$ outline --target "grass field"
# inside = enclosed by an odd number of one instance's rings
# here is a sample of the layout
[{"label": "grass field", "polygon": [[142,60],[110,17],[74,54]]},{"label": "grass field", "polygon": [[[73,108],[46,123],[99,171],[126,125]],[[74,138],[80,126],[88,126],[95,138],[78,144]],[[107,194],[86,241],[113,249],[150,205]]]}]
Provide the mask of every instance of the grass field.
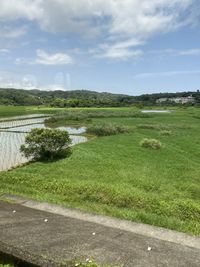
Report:
[{"label": "grass field", "polygon": [[[153,114],[148,117],[105,117],[93,117],[89,123],[95,124],[104,123],[114,123],[118,125],[129,127],[133,130],[129,133],[96,138],[86,143],[78,145],[73,148],[73,153],[70,158],[51,163],[32,163],[26,166],[7,172],[0,173],[0,193],[9,193],[27,196],[34,198],[94,212],[168,228],[200,236],[200,109],[194,108],[186,109],[177,109],[170,113],[158,114]],[[140,143],[143,138],[149,138],[158,139],[162,144],[162,148],[158,150],[153,150],[141,147]],[[110,112],[110,109],[90,109],[89,113],[93,110],[100,112]],[[126,112],[132,109],[120,109],[120,112]],[[88,109],[84,109],[86,113]],[[111,109],[114,111],[119,109]]]},{"label": "grass field", "polygon": [[55,113],[59,111],[61,109],[55,109],[44,107],[26,106],[1,106],[0,104],[0,118],[5,118],[13,116],[29,115],[32,114],[44,114]]}]

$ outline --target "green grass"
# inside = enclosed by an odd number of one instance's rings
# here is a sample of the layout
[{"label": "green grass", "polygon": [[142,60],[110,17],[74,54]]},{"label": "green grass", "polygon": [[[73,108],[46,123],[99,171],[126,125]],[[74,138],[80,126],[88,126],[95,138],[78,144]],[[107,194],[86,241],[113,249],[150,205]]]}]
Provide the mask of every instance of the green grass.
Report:
[{"label": "green grass", "polygon": [[34,114],[47,114],[59,112],[61,110],[58,108],[51,108],[40,106],[42,107],[30,106],[4,106],[0,105],[0,118],[5,118],[15,116],[27,115]]},{"label": "green grass", "polygon": [[[200,109],[189,108],[187,109],[177,109],[169,114],[153,114],[151,118],[133,117],[104,117],[92,118],[92,123],[96,124],[105,123],[114,123],[134,129],[131,133],[96,138],[86,143],[77,145],[73,149],[73,153],[70,158],[51,163],[32,163],[26,166],[7,172],[0,173],[0,193],[11,193],[60,204],[67,207],[73,207],[130,220],[168,228],[196,235],[200,235],[200,126],[199,121]],[[162,148],[158,150],[146,149],[140,146],[140,141],[145,138],[158,139],[162,144]],[[171,135],[161,135],[160,130],[172,131]],[[141,127],[141,125],[149,125],[149,127]]]}]

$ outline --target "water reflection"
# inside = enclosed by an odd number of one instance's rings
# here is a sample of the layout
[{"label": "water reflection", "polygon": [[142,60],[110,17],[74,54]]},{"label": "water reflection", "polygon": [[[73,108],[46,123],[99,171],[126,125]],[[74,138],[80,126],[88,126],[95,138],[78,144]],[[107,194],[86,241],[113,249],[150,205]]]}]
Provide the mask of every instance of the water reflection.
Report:
[{"label": "water reflection", "polygon": [[140,112],[145,113],[169,113],[172,111],[168,110],[143,110]]},{"label": "water reflection", "polygon": [[88,138],[84,136],[82,136],[70,135],[70,137],[72,141],[72,146],[80,143],[87,142],[88,140]]},{"label": "water reflection", "polygon": [[86,132],[86,127],[59,127],[56,129],[65,130],[70,134],[82,134]]}]

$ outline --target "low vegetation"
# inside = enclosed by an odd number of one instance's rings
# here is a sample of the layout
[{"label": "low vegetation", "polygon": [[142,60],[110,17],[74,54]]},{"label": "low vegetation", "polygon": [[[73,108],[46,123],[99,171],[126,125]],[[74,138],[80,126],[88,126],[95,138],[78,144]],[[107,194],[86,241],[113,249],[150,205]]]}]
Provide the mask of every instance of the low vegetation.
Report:
[{"label": "low vegetation", "polygon": [[70,121],[83,122],[89,123],[93,120],[91,119],[106,118],[150,118],[153,116],[152,115],[140,112],[136,108],[118,109],[115,108],[111,109],[85,109],[71,110],[73,109],[66,110],[46,120],[46,124],[55,125],[57,125],[65,123]]},{"label": "low vegetation", "polygon": [[164,130],[160,131],[160,134],[164,136],[168,136],[172,135],[172,131],[168,130]]},{"label": "low vegetation", "polygon": [[156,150],[160,149],[162,145],[160,141],[155,139],[152,139],[144,138],[140,143],[141,146],[145,148],[148,148]]},{"label": "low vegetation", "polygon": [[139,123],[138,128],[142,129],[157,130],[168,130],[169,128],[169,126],[161,124],[151,124],[147,123],[149,124],[140,124]]},{"label": "low vegetation", "polygon": [[107,136],[119,134],[126,133],[130,132],[131,130],[130,128],[109,123],[110,124],[101,124],[89,126],[87,129],[87,133],[89,134],[93,134],[99,136]]}]

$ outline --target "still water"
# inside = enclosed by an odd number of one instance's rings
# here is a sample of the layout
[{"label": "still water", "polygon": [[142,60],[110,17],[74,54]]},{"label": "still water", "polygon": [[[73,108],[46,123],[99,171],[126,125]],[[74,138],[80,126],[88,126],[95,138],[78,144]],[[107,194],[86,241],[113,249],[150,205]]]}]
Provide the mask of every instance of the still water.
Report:
[{"label": "still water", "polygon": [[168,110],[155,110],[151,109],[153,110],[143,110],[140,112],[145,113],[169,113],[172,111]]}]

